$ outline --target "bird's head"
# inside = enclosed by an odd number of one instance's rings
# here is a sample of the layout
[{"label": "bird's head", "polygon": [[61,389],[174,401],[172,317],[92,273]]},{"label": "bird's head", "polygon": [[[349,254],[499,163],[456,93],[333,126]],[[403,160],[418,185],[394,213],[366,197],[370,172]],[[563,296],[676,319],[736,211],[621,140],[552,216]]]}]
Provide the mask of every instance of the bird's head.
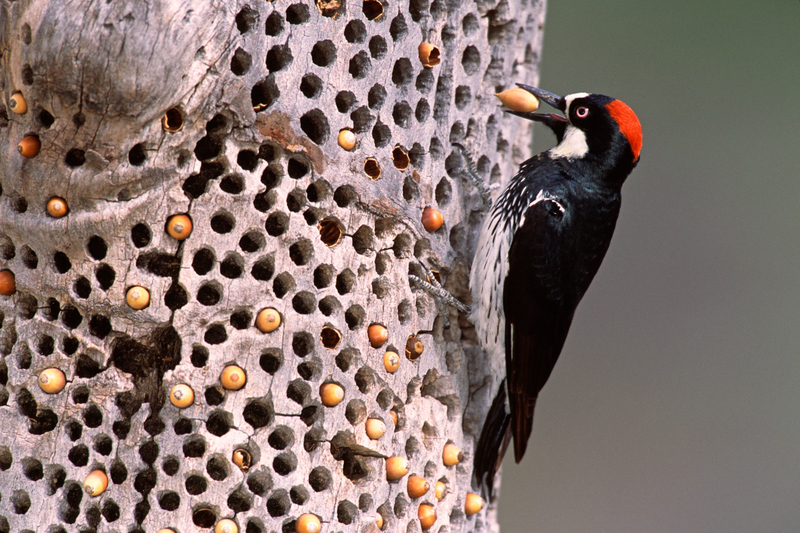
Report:
[{"label": "bird's head", "polygon": [[572,159],[583,159],[589,157],[594,157],[615,165],[629,166],[628,171],[638,162],[642,141],[641,125],[637,117],[630,107],[621,101],[604,95],[583,93],[576,93],[561,97],[547,91],[521,84],[517,85],[564,114],[508,111],[518,116],[543,123],[553,130],[558,140],[558,145],[550,150],[551,156]]}]

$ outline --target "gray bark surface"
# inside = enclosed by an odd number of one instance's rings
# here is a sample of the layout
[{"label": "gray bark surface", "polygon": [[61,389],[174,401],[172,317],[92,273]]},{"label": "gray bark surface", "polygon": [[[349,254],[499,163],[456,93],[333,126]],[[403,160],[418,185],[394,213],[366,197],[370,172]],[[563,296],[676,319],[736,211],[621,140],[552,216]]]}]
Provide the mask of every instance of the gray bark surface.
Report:
[{"label": "gray bark surface", "polygon": [[[431,503],[438,514],[431,532],[497,531],[495,501],[470,518],[462,511],[472,472],[471,455],[488,407],[485,360],[468,321],[451,309],[447,328],[432,297],[408,284],[408,274],[421,274],[417,259],[440,271],[446,288],[469,304],[468,268],[486,204],[461,174],[461,159],[450,143],[461,142],[475,154],[479,172],[488,184],[508,179],[529,150],[530,126],[501,113],[493,93],[518,81],[537,83],[544,1],[388,2],[373,21],[370,2],[188,1],[141,2],[0,0],[0,143],[0,269],[15,273],[16,294],[0,297],[0,531],[197,531],[195,512],[208,507],[216,520],[231,517],[247,533],[292,531],[299,515],[313,512],[323,520],[322,531],[373,531],[378,512],[387,531],[419,531],[418,504]],[[408,498],[405,479],[387,483],[383,459],[352,452],[353,445],[408,458],[411,473],[448,484],[446,497]],[[61,368],[68,380],[63,392],[47,395],[36,382],[40,371]],[[179,242],[164,231],[170,215],[188,214],[194,226],[190,238]],[[221,388],[220,373],[230,363],[245,369],[248,383],[236,392]],[[98,468],[110,476],[108,489],[96,498],[82,492],[83,478]],[[283,321],[276,331],[264,334],[253,326],[257,313],[268,306],[279,310]],[[169,390],[180,382],[195,390],[195,404],[181,411],[169,402]],[[322,406],[318,388],[329,381],[342,385],[346,397],[335,408]],[[125,304],[126,291],[136,284],[150,291],[151,305],[137,312]],[[345,233],[338,245],[326,247],[318,228],[322,220],[335,220]],[[441,64],[424,68],[417,54],[421,41],[441,48]],[[375,322],[389,329],[389,343],[378,349],[369,346],[366,329]],[[17,143],[26,135],[38,135],[42,150],[32,159],[17,154]],[[445,225],[431,234],[420,223],[423,208],[440,209]],[[442,447],[449,441],[464,450],[465,460],[452,468],[442,464]],[[416,362],[402,358],[408,336],[420,334],[426,350]],[[366,418],[381,418],[389,429],[379,440],[368,439],[363,428]],[[70,212],[60,219],[48,215],[45,204],[54,196],[65,198]],[[248,449],[254,464],[244,473],[230,461],[235,448]],[[172,108],[184,117],[181,131],[165,132],[161,119]],[[355,131],[357,147],[346,152],[336,142],[342,128]],[[389,348],[402,356],[399,371],[387,373],[382,357]],[[326,325],[343,337],[334,349],[324,347],[319,336]],[[8,101],[19,90],[29,106],[25,115],[12,112]],[[376,181],[364,174],[365,159],[376,158],[382,172]],[[408,153],[411,164],[403,171],[392,162],[396,146]]]}]

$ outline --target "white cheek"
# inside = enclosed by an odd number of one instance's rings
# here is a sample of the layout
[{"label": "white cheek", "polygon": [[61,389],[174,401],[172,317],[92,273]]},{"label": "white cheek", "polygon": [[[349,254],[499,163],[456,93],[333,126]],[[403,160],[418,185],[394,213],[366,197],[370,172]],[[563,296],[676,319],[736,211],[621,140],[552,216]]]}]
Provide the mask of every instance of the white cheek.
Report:
[{"label": "white cheek", "polygon": [[565,135],[561,143],[548,152],[554,157],[562,157],[574,159],[582,158],[587,154],[589,150],[585,134],[583,131],[569,124],[566,130]]}]

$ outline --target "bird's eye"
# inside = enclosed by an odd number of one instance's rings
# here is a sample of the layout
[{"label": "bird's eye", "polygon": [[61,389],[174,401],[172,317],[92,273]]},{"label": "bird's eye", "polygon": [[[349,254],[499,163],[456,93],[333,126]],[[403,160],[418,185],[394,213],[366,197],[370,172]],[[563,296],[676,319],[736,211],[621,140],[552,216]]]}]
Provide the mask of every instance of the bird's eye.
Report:
[{"label": "bird's eye", "polygon": [[589,114],[589,110],[587,107],[581,106],[576,109],[575,113],[578,118],[586,118]]}]

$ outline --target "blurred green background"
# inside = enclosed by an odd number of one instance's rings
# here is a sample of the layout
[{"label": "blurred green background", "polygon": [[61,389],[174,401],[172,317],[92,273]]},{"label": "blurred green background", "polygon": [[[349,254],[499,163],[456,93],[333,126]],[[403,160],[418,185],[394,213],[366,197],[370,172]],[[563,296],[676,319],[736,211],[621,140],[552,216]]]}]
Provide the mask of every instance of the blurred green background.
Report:
[{"label": "blurred green background", "polygon": [[[548,8],[540,87],[558,94],[586,91],[616,96],[634,108],[643,126],[644,142],[640,163],[623,189],[623,209],[608,256],[578,311],[562,355],[537,404],[531,444],[521,466],[506,457],[499,508],[502,532],[800,532],[800,213],[800,0],[761,2],[722,1],[691,2],[550,0]],[[537,125],[536,149],[551,148],[553,136]]]}]

